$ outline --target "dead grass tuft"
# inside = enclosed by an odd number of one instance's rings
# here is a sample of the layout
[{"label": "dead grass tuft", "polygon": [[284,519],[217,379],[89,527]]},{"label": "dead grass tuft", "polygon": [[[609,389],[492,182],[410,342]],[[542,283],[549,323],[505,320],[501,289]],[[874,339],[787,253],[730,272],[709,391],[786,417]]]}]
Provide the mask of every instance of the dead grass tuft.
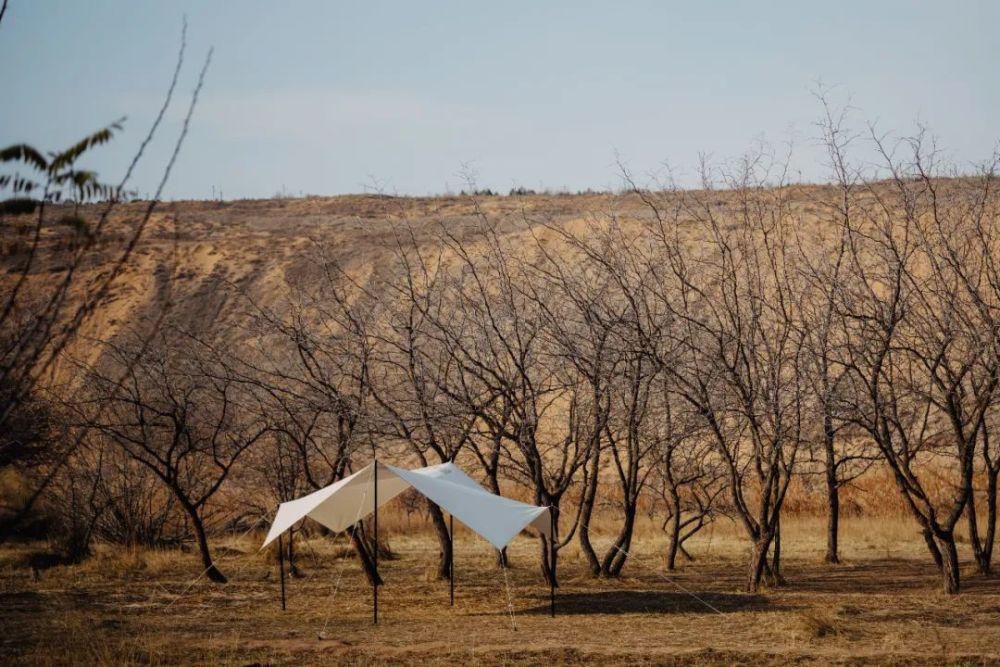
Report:
[{"label": "dead grass tuft", "polygon": [[837,616],[844,618],[857,618],[863,614],[863,610],[859,607],[848,604],[844,604],[839,606],[836,612]]},{"label": "dead grass tuft", "polygon": [[819,639],[826,637],[839,635],[841,630],[836,620],[832,618],[813,612],[805,612],[798,615],[797,621],[795,625],[799,637],[812,640]]}]

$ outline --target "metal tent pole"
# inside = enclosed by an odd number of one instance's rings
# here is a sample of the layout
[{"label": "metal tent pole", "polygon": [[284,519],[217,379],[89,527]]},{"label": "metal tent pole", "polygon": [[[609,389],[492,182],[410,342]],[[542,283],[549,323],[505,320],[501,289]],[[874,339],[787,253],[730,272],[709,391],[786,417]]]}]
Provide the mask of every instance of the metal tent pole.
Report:
[{"label": "metal tent pole", "polygon": [[378,572],[378,539],[379,535],[378,530],[378,462],[375,458],[373,480],[374,512],[374,534],[373,561],[374,565],[373,604],[373,624],[378,625],[378,581],[379,577]]},{"label": "metal tent pole", "polygon": [[450,602],[451,606],[454,606],[454,563],[455,559],[454,542],[454,519],[453,515],[449,514],[450,528],[449,536],[450,542],[450,569],[449,573],[450,587]]},{"label": "metal tent pole", "polygon": [[549,508],[550,516],[550,611],[551,617],[555,618],[555,587],[556,567],[555,560],[556,556],[555,539],[555,517],[552,504]]},{"label": "metal tent pole", "polygon": [[283,611],[286,610],[286,595],[285,582],[283,541],[280,534],[278,538],[279,574],[281,598],[281,607]]}]

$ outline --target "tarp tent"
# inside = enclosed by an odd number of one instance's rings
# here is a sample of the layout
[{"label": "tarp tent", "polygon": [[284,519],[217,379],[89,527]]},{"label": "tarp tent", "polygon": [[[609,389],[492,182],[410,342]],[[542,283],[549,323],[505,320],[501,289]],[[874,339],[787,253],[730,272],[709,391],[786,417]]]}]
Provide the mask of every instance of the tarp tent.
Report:
[{"label": "tarp tent", "polygon": [[[411,470],[407,470],[376,461],[340,481],[302,497],[281,504],[262,547],[266,547],[301,519],[308,517],[339,533],[375,513],[377,531],[377,509],[408,489],[414,488],[498,549],[502,549],[529,525],[548,538],[552,536],[552,519],[548,507],[535,506],[494,494],[483,487],[451,462]],[[377,623],[377,591],[376,587],[376,619]]]},{"label": "tarp tent", "polygon": [[[302,518],[309,517],[336,532],[342,531],[375,512],[376,497],[379,506],[383,506],[411,486],[500,550],[529,525],[548,537],[551,529],[548,508],[531,505],[493,494],[473,480],[451,462],[412,470],[407,470],[382,463],[373,463],[336,483],[297,499],[280,504],[275,518],[263,546],[268,545]],[[377,482],[375,486],[376,466],[378,466]]]}]

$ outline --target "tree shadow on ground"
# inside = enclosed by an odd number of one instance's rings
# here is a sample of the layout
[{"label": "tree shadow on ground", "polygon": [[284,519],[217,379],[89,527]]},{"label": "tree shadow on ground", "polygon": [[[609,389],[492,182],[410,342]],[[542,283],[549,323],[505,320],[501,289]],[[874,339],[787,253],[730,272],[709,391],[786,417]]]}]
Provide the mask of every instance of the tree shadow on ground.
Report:
[{"label": "tree shadow on ground", "polygon": [[[789,567],[786,573],[789,578],[788,591],[831,594],[897,594],[907,592],[935,591],[941,587],[941,576],[928,557],[926,561],[913,559],[877,559],[853,562],[837,565],[817,564],[804,567]],[[970,571],[970,565],[964,564],[962,575],[962,593],[978,592],[989,594],[1000,594],[1000,577],[982,575]]]},{"label": "tree shadow on ground", "polygon": [[[556,615],[671,613],[728,613],[748,611],[781,611],[781,606],[763,596],[756,595],[698,592],[692,594],[680,592],[622,590],[616,591],[575,592],[556,593]],[[549,598],[544,598],[544,603],[521,612],[532,614],[550,614]]]}]

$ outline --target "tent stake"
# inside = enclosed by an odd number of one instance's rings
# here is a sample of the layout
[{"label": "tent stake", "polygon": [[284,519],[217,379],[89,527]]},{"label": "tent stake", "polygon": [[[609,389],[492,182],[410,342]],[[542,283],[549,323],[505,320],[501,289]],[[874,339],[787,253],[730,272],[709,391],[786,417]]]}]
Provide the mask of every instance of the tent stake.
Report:
[{"label": "tent stake", "polygon": [[551,617],[555,618],[555,588],[556,566],[555,561],[556,557],[555,540],[555,518],[552,504],[549,508],[550,516],[550,611]]},{"label": "tent stake", "polygon": [[451,606],[454,606],[454,563],[455,559],[454,542],[454,519],[453,515],[449,514],[450,527],[449,536],[450,545],[449,549],[450,553],[450,560],[449,565],[450,569],[449,573],[450,587],[450,602]]},{"label": "tent stake", "polygon": [[282,537],[279,534],[278,540],[279,572],[281,599],[281,607],[283,611],[286,610],[286,596],[285,583],[284,560],[284,554]]},{"label": "tent stake", "polygon": [[374,571],[373,596],[373,624],[378,625],[378,551],[379,547],[378,542],[379,535],[378,530],[378,463],[376,458],[374,464],[373,484],[374,490],[374,546],[373,555]]}]

